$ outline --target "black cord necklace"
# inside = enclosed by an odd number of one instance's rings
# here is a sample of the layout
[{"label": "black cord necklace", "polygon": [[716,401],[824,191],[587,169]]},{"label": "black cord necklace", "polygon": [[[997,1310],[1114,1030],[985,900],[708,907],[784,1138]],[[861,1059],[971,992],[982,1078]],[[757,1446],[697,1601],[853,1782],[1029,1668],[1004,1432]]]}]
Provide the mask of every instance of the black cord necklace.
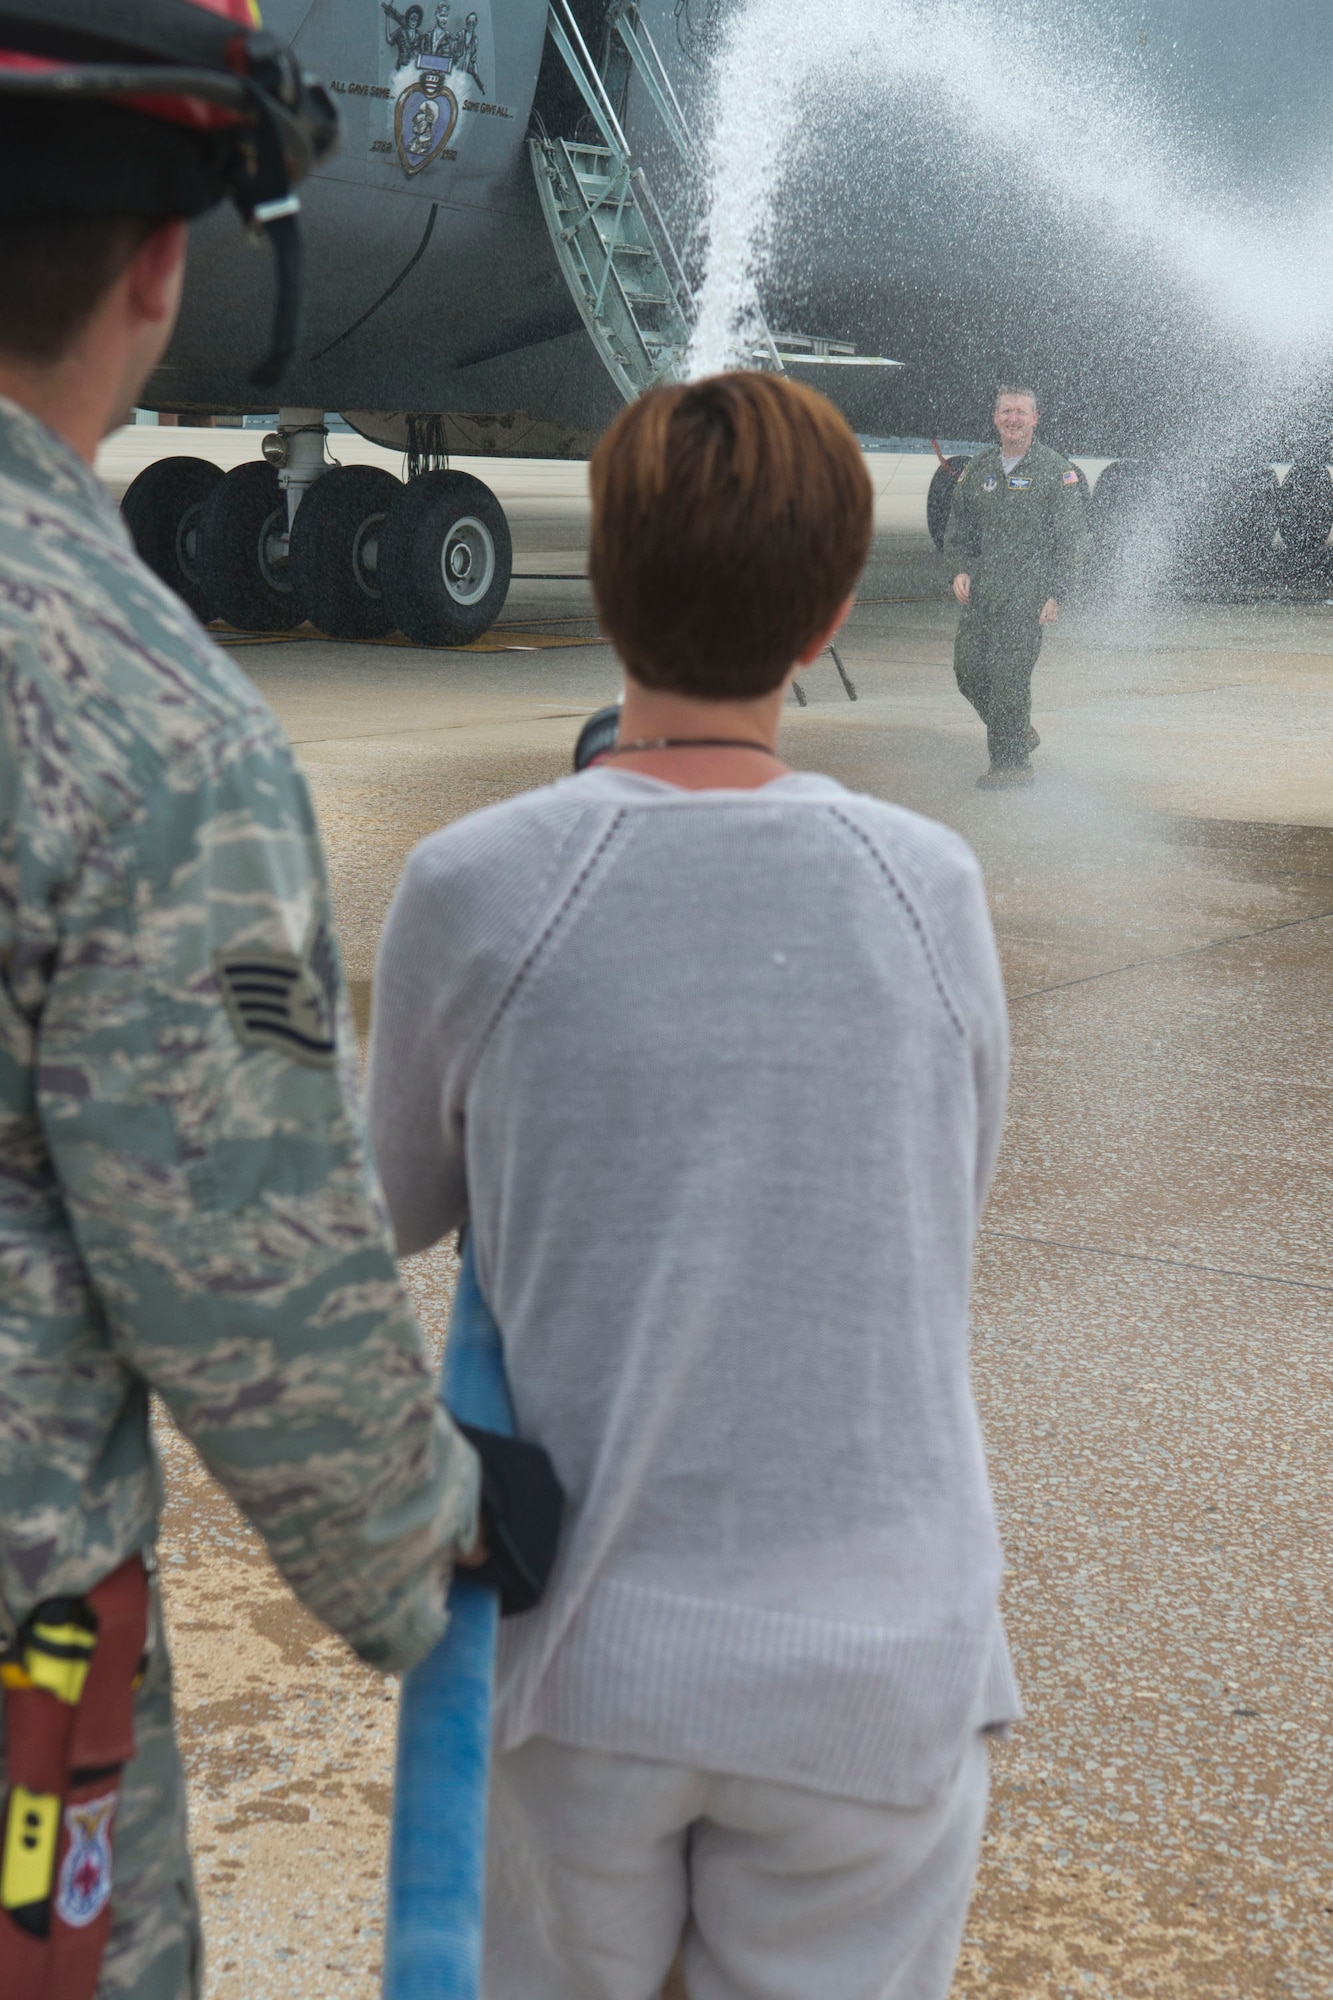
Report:
[{"label": "black cord necklace", "polygon": [[743,749],[757,751],[781,762],[779,753],[765,743],[744,739],[702,738],[678,739],[637,739],[626,742],[618,742],[602,754],[608,758],[624,754],[695,747]]}]

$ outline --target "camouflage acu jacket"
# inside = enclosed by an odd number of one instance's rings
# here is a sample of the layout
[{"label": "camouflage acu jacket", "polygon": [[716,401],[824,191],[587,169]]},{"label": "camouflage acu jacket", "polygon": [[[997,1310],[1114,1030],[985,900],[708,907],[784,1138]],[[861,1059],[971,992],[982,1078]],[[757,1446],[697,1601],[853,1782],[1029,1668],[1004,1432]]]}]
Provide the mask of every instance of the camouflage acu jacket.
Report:
[{"label": "camouflage acu jacket", "polygon": [[19,1621],[40,1598],[84,1589],[153,1537],[160,1495],[147,1418],[152,1388],[256,1526],[297,1594],[371,1662],[408,1665],[441,1633],[446,1551],[475,1530],[476,1460],[435,1404],[427,1358],[393,1263],[355,1099],[354,1053],[312,806],[281,729],[251,684],[141,563],[92,472],[41,423],[0,399],[0,1623]]}]

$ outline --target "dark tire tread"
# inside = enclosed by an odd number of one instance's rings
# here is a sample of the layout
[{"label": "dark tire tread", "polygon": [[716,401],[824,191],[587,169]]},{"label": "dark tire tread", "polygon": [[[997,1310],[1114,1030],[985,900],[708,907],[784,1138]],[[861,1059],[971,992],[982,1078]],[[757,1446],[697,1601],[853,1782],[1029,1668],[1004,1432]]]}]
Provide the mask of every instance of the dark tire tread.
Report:
[{"label": "dark tire tread", "polygon": [[241,630],[289,631],[300,625],[308,614],[299,593],[275,588],[259,565],[259,538],[264,522],[285,503],[276,469],[264,460],[248,461],[227,472],[206,501],[200,523],[199,569],[214,614]]},{"label": "dark tire tread", "polygon": [[162,458],[145,467],[130,484],[121,500],[121,514],[142,560],[204,623],[213,615],[197,561],[187,568],[182,565],[179,529],[190,511],[202,508],[225,474],[210,461],[183,454]]},{"label": "dark tire tread", "polygon": [[332,639],[362,641],[386,636],[396,623],[381,588],[371,594],[357,578],[353,552],[359,531],[375,515],[385,515],[403,488],[401,481],[385,469],[368,464],[334,467],[308,488],[297,511],[291,537],[290,564],[295,593],[310,609],[311,620]]},{"label": "dark tire tread", "polygon": [[[422,474],[401,489],[388,513],[380,544],[379,578],[394,625],[416,644],[426,646],[460,646],[480,638],[494,623],[504,605],[512,574],[512,540],[502,504],[483,482],[464,472],[436,471]],[[441,572],[441,554],[454,521],[472,515],[486,526],[495,548],[495,576],[485,595],[474,604],[463,605],[451,596]]]}]

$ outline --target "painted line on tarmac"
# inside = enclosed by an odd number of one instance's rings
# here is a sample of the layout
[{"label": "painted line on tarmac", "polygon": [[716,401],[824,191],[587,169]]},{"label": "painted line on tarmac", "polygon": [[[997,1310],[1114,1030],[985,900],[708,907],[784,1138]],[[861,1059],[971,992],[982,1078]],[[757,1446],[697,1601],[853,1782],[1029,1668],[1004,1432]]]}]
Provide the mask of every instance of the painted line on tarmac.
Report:
[{"label": "painted line on tarmac", "polygon": [[516,715],[500,715],[480,718],[471,717],[455,722],[440,722],[423,726],[419,723],[394,729],[358,730],[345,734],[306,737],[289,732],[289,740],[294,747],[314,747],[351,742],[369,744],[407,736],[416,740],[464,734],[482,728],[528,728],[535,722],[586,720],[596,709],[579,707],[575,708],[545,708],[535,715],[526,711]]},{"label": "painted line on tarmac", "polygon": [[1025,1001],[1093,983],[1137,970],[1154,968],[1208,952],[1223,950],[1247,941],[1253,941],[1308,924],[1326,922],[1333,918],[1333,910],[1326,910],[1189,947],[1121,965],[1007,996],[1010,1008]]},{"label": "painted line on tarmac", "polygon": [[583,635],[510,627],[496,629],[465,645],[422,647],[401,636],[353,641],[335,641],[318,631],[301,629],[276,633],[210,628],[210,636],[223,648],[311,643],[350,644],[398,649],[490,653],[601,645],[611,643],[600,635]]},{"label": "painted line on tarmac", "polygon": [[1169,1268],[1222,1276],[1268,1285],[1333,1294],[1333,1284],[1271,1275],[1230,1267],[1219,1267],[1201,1262],[1107,1248],[1091,1244],[1068,1242],[983,1226],[978,1233],[985,1237],[1079,1254],[1095,1256],[1114,1261],[1131,1261]]}]

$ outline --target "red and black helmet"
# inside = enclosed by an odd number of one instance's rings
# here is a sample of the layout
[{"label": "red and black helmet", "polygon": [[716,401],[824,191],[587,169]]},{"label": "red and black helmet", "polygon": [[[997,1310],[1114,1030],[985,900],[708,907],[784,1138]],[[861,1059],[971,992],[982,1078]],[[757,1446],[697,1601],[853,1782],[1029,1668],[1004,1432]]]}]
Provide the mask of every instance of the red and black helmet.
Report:
[{"label": "red and black helmet", "polygon": [[277,381],[296,344],[300,297],[300,258],[295,185],[332,151],[337,141],[337,110],[323,88],[301,70],[291,51],[263,30],[253,0],[0,0],[0,221],[66,214],[192,217],[230,196],[246,223],[267,232],[277,259],[278,292],[272,348],[251,379],[268,386]]}]

